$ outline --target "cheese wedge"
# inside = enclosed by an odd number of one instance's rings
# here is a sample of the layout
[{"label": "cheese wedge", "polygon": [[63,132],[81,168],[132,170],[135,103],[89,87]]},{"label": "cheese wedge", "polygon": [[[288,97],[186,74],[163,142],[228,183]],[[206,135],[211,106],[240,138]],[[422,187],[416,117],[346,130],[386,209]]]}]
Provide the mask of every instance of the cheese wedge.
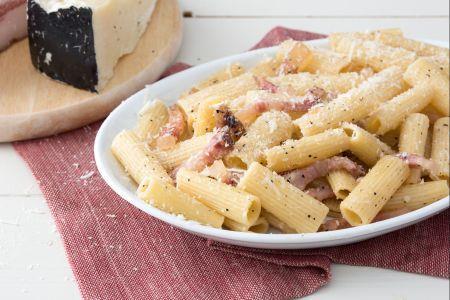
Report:
[{"label": "cheese wedge", "polygon": [[141,0],[137,1],[121,0],[29,0],[28,15],[28,26],[30,49],[33,64],[39,71],[56,80],[61,81],[78,88],[96,92],[102,91],[113,75],[115,66],[122,55],[133,52],[141,36],[145,31],[154,9],[157,0]]}]

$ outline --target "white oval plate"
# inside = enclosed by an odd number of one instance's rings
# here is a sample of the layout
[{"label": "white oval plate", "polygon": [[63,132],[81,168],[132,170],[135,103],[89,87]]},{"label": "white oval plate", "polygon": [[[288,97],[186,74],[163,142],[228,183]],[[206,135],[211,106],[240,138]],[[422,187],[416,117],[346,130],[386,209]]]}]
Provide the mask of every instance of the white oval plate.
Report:
[{"label": "white oval plate", "polygon": [[[313,248],[334,246],[352,243],[377,236],[408,226],[430,217],[446,209],[449,205],[449,197],[440,200],[428,206],[401,216],[367,225],[336,231],[301,234],[261,234],[236,232],[204,226],[192,221],[188,221],[174,215],[164,212],[145,203],[136,196],[136,185],[130,180],[112,154],[110,148],[113,138],[121,131],[125,129],[131,129],[135,126],[138,112],[147,101],[156,97],[164,100],[169,104],[174,103],[180,94],[203,79],[233,62],[239,62],[247,67],[253,65],[267,55],[273,55],[276,51],[276,47],[272,47],[239,54],[210,62],[187,70],[171,76],[151,85],[132,96],[115,109],[103,123],[96,137],[94,149],[96,164],[101,175],[110,187],[119,195],[133,205],[152,216],[181,229],[197,235],[221,242],[248,247],[272,249],[292,249]],[[307,42],[308,45],[325,48],[327,47],[327,39]],[[429,42],[447,47],[446,43],[434,41]]]}]

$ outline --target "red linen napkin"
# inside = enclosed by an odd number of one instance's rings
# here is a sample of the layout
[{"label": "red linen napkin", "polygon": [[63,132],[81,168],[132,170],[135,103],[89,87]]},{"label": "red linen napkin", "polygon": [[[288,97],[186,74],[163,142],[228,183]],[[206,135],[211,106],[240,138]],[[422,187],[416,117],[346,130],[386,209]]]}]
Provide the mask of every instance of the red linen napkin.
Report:
[{"label": "red linen napkin", "polygon": [[[287,299],[308,295],[331,280],[330,263],[334,262],[355,265],[373,266],[448,278],[448,258],[449,241],[448,210],[422,223],[367,241],[351,245],[323,249],[286,251],[249,249],[208,241],[174,228],[138,210],[116,195],[101,178],[96,169],[93,156],[93,144],[100,122],[78,130],[45,139],[14,143],[15,148],[28,164],[39,182],[62,238],[69,260],[84,299]],[[274,28],[256,47],[269,46],[291,37],[300,40],[324,37],[311,33],[283,28]],[[180,70],[189,66],[179,64],[174,67]]]}]

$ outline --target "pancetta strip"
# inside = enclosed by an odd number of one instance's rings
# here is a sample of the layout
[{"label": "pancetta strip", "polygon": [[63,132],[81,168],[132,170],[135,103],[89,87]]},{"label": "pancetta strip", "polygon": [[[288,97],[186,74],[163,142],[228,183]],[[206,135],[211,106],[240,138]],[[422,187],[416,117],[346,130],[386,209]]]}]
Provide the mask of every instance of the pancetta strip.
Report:
[{"label": "pancetta strip", "polygon": [[316,162],[307,167],[289,172],[283,175],[286,180],[298,188],[304,190],[308,184],[318,178],[326,176],[330,172],[338,170],[345,170],[349,173],[356,178],[361,176],[365,174],[364,168],[353,161],[346,157],[335,156],[331,158],[319,161]]},{"label": "pancetta strip", "polygon": [[244,123],[248,123],[247,119],[248,120],[253,120],[257,116],[265,112],[272,110],[282,111],[287,113],[294,112],[308,112],[309,109],[315,105],[322,102],[328,98],[327,92],[321,88],[315,87],[307,91],[307,93],[302,97],[293,97],[287,100],[282,101],[265,99],[259,100],[249,104],[242,109],[238,111],[235,115],[240,121]]},{"label": "pancetta strip", "polygon": [[[337,218],[339,219],[335,219],[329,220],[322,224],[320,228],[319,227],[319,231],[330,231],[348,228],[353,227],[343,218]],[[399,216],[407,213],[411,211],[407,208],[401,208],[396,210],[390,211],[383,211],[377,214],[377,215],[372,222],[372,223],[381,221]]]},{"label": "pancetta strip", "polygon": [[221,159],[233,150],[235,142],[245,133],[243,125],[228,111],[221,111],[223,119],[219,123],[219,125],[225,125],[218,129],[204,149],[200,152],[192,157],[179,167],[181,168],[186,168],[193,171],[201,172],[206,167],[214,163],[214,161]]},{"label": "pancetta strip", "polygon": [[255,75],[255,81],[257,82],[259,89],[268,91],[272,93],[276,93],[279,92],[279,87],[266,79],[267,78],[261,77],[256,77]]},{"label": "pancetta strip", "polygon": [[420,167],[425,171],[429,172],[430,174],[434,174],[436,169],[436,166],[434,162],[419,155],[407,153],[408,152],[403,152],[396,155],[411,167]]},{"label": "pancetta strip", "polygon": [[186,129],[186,121],[183,113],[178,105],[172,105],[169,109],[169,120],[167,124],[163,127],[156,141],[157,148],[162,150],[166,150],[174,147],[177,142]]},{"label": "pancetta strip", "polygon": [[306,192],[308,194],[319,201],[322,201],[326,199],[334,197],[335,195],[330,185],[326,182],[322,182],[319,186],[312,188],[307,189]]}]

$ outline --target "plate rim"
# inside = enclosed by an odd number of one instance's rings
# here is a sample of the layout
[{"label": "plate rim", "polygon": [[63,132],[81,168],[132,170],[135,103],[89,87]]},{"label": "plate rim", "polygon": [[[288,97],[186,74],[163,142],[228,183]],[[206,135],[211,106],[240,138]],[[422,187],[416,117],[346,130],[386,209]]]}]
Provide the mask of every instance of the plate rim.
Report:
[{"label": "plate rim", "polygon": [[[211,69],[211,65],[217,67],[224,63],[248,59],[254,56],[274,53],[278,46],[272,47],[254,50],[217,59],[191,68],[163,79],[147,87],[126,99],[106,118],[99,129],[95,139],[94,150],[94,156],[98,171],[108,186],[124,200],[148,214],[164,222],[188,232],[210,238],[228,242],[245,243],[250,247],[260,244],[284,246],[282,245],[296,245],[300,246],[311,244],[348,241],[357,241],[373,234],[380,235],[414,224],[443,211],[449,207],[449,196],[439,200],[427,206],[400,216],[378,222],[336,231],[308,233],[284,234],[261,234],[249,232],[239,232],[202,225],[194,221],[187,220],[161,210],[148,204],[141,200],[118,180],[109,169],[106,157],[102,154],[104,149],[103,144],[108,144],[106,136],[109,128],[114,119],[124,111],[130,102],[141,97],[143,93],[163,88],[172,81],[177,81],[191,74]],[[312,46],[324,46],[329,39],[324,39],[304,42]],[[444,41],[418,39],[433,44],[448,47],[448,42]],[[316,247],[323,247],[322,244]]]}]

